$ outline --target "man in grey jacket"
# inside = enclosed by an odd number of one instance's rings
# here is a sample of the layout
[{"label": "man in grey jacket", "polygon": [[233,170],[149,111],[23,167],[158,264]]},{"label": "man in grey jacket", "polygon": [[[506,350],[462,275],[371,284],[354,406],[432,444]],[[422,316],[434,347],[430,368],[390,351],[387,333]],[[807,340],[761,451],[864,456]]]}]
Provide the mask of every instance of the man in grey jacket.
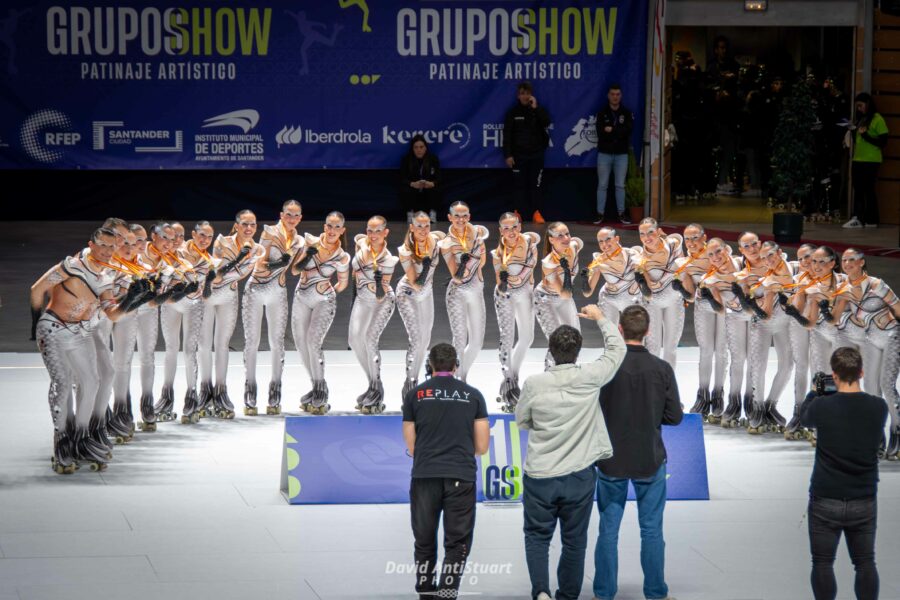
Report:
[{"label": "man in grey jacket", "polygon": [[580,331],[568,326],[558,327],[549,338],[549,350],[556,364],[547,371],[530,377],[525,381],[516,410],[516,419],[520,428],[530,430],[524,475],[524,527],[526,558],[532,585],[532,599],[550,600],[549,567],[549,544],[559,520],[563,547],[557,571],[558,587],[556,600],[577,599],[582,587],[587,534],[596,482],[594,463],[612,456],[612,447],[598,400],[599,389],[613,377],[626,355],[624,340],[612,322],[607,319],[595,304],[583,308],[580,316],[597,322],[604,338],[605,352],[598,361],[581,365],[575,365],[582,343]]}]

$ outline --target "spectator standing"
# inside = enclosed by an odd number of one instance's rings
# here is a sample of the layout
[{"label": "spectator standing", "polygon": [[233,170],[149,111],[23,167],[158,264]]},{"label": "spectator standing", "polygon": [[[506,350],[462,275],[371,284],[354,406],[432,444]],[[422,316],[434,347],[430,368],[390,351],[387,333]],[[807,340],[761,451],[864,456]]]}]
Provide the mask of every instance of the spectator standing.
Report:
[{"label": "spectator standing", "polygon": [[641,535],[641,564],[644,575],[643,593],[646,598],[652,600],[669,598],[664,574],[665,546],[663,535],[663,515],[666,499],[666,451],[661,435],[661,425],[678,425],[684,416],[673,368],[667,362],[651,354],[642,344],[650,325],[649,315],[644,307],[636,305],[626,308],[621,314],[619,325],[627,347],[627,353],[618,372],[601,390],[600,403],[604,415],[614,454],[598,463],[597,501],[600,514],[600,528],[595,553],[594,596],[602,600],[611,600],[617,594],[618,534],[624,511],[629,480],[634,485]]},{"label": "spectator standing", "polygon": [[882,150],[887,145],[889,130],[883,117],[877,112],[874,100],[869,93],[860,93],[854,98],[857,117],[853,147],[852,169],[851,173],[854,193],[852,217],[843,227],[848,228],[877,227],[879,223],[878,207],[876,193],[877,171],[883,160]]},{"label": "spectator standing", "polygon": [[607,103],[598,113],[596,119],[596,126],[598,154],[597,165],[598,177],[597,200],[597,219],[594,224],[603,223],[610,173],[614,176],[616,208],[620,221],[625,224],[631,223],[625,212],[625,185],[628,163],[628,153],[634,121],[633,113],[622,104],[622,92],[619,84],[613,84],[608,88]]},{"label": "spectator standing", "polygon": [[605,353],[596,362],[575,365],[582,343],[582,336],[578,330],[568,325],[559,326],[549,337],[550,352],[556,364],[543,373],[531,376],[525,381],[516,410],[516,420],[520,428],[530,430],[525,468],[523,505],[526,559],[532,586],[532,599],[550,600],[549,563],[549,546],[558,521],[561,529],[562,551],[557,570],[558,589],[555,598],[559,600],[577,600],[582,587],[588,527],[596,478],[594,464],[597,460],[611,456],[612,451],[597,398],[601,386],[611,379],[625,356],[624,342],[615,327],[595,304],[583,308],[579,316],[597,321],[604,339]]},{"label": "spectator standing", "polygon": [[802,426],[816,429],[817,439],[808,510],[810,547],[812,558],[811,582],[815,600],[833,600],[838,592],[833,566],[842,532],[856,571],[855,590],[857,600],[876,600],[879,592],[879,579],[875,562],[875,544],[877,520],[878,453],[884,439],[884,427],[887,416],[887,407],[883,399],[861,392],[859,382],[863,375],[863,365],[860,353],[855,348],[841,347],[832,354],[830,363],[837,392],[831,395],[817,396],[811,394],[800,410]]},{"label": "spectator standing", "polygon": [[526,217],[531,216],[534,223],[541,224],[545,222],[541,212],[543,206],[542,185],[545,151],[549,144],[548,128],[551,122],[548,111],[539,105],[533,93],[533,85],[527,81],[521,81],[517,88],[517,102],[506,112],[503,140],[503,149],[506,165],[512,169],[515,191],[514,201],[516,212]]},{"label": "spectator standing", "polygon": [[407,223],[412,223],[414,213],[420,211],[427,212],[432,222],[436,222],[437,210],[441,209],[440,176],[440,161],[436,154],[430,152],[427,142],[422,134],[417,134],[411,139],[409,150],[402,160],[400,170],[400,189],[401,203],[407,215]]},{"label": "spectator standing", "polygon": [[[476,455],[483,455],[489,448],[488,416],[484,399],[480,391],[453,377],[459,362],[453,345],[441,343],[430,349],[429,360],[434,376],[409,392],[403,400],[403,433],[413,464],[410,492],[411,521],[415,540],[416,590],[422,598],[456,598],[467,557],[471,550],[475,520],[475,503]],[[436,572],[438,523],[443,513],[444,560],[442,569]]]}]

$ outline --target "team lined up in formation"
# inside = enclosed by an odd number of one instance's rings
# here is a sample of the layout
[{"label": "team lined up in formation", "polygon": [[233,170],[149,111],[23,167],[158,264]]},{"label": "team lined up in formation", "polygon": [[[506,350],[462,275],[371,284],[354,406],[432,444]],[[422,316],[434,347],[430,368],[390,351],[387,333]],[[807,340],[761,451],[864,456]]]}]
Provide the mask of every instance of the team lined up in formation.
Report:
[{"label": "team lined up in formation", "polygon": [[[797,409],[808,391],[811,372],[826,371],[833,348],[853,344],[865,354],[865,391],[885,397],[891,412],[891,433],[884,455],[896,459],[900,450],[897,379],[900,368],[900,301],[883,281],[868,275],[861,251],[845,250],[838,273],[836,253],[829,247],[800,246],[794,262],[773,242],[762,243],[752,231],[739,236],[739,257],[719,238],[708,239],[701,225],[691,224],[681,234],[666,234],[650,217],[639,224],[640,246],[623,247],[614,228],[604,227],[597,232],[598,250],[583,269],[578,262],[584,243],[559,222],[548,224],[543,250],[539,233],[524,232],[516,212],[501,215],[497,248],[487,250],[488,229],[470,223],[469,207],[462,201],[450,206],[448,232],[432,231],[429,214],[417,212],[395,257],[387,247],[388,223],[382,216],[372,217],[349,254],[343,214],[330,212],[319,235],[297,233],[302,214],[299,202],[285,201],[278,224],[265,226],[257,244],[257,217],[249,210],[238,212],[230,235],[216,237],[208,221],[197,222],[188,241],[180,223],[159,223],[150,230],[112,218],[93,234],[87,248],[49,269],[32,287],[33,332],[51,379],[49,399],[55,432],[53,466],[58,473],[72,473],[80,459],[102,470],[112,455],[111,435],[119,444],[131,440],[135,427],[129,388],[135,347],[140,361],[140,428],[153,432],[158,421],[175,420],[175,373],[182,335],[186,380],[181,422],[191,424],[206,416],[231,420],[236,414],[226,386],[229,344],[240,308],[245,336],[244,415],[257,415],[257,356],[264,314],[273,358],[265,413],[279,415],[288,313],[287,274],[298,276],[291,313],[291,332],[312,387],[300,400],[303,411],[319,415],[329,412],[323,345],[336,313],[336,297],[352,283],[353,297],[348,341],[367,377],[368,387],[357,399],[357,410],[366,415],[384,411],[384,389],[381,379],[380,337],[397,307],[409,337],[403,395],[418,384],[434,323],[433,280],[442,256],[451,276],[446,291],[447,313],[460,363],[456,374],[464,381],[483,345],[486,316],[483,270],[490,256],[495,275],[494,304],[499,327],[500,401],[505,412],[513,411],[520,395],[519,372],[534,337],[535,319],[547,337],[562,324],[580,328],[574,296],[576,279],[585,298],[597,294],[600,307],[613,321],[628,304],[643,303],[652,315],[647,347],[674,366],[686,308],[693,305],[696,338],[700,349],[699,386],[693,411],[724,427],[746,426],[749,432],[784,431],[787,439],[801,439]],[[160,325],[166,349],[161,396],[154,402],[154,353]],[[793,370],[795,410],[789,423],[775,408]],[[765,389],[767,356],[774,343],[778,368],[769,390]],[[390,282],[398,263],[404,273],[393,290]],[[237,286],[247,278],[241,304]],[[726,404],[726,368],[730,377]]]}]

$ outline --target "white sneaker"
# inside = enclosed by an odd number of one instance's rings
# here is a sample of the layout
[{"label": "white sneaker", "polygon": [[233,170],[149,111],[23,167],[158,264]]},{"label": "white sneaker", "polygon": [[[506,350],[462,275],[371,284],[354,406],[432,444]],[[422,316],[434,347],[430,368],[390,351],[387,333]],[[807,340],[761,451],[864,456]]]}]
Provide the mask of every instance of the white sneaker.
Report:
[{"label": "white sneaker", "polygon": [[842,225],[843,228],[851,229],[858,228],[863,228],[863,224],[859,221],[857,217],[853,216],[849,221]]},{"label": "white sneaker", "polygon": [[432,223],[436,223],[437,218],[436,217],[436,211],[434,210],[430,210],[429,213],[430,219]]},{"label": "white sneaker", "polygon": [[542,592],[537,596],[537,600],[553,600],[551,596],[544,592]]}]

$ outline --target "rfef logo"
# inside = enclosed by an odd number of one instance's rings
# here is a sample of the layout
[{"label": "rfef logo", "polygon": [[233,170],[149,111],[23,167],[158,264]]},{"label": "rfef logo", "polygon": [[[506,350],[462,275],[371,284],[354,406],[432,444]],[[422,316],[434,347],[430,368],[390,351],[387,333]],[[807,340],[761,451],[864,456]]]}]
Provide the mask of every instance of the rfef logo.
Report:
[{"label": "rfef logo", "polygon": [[20,141],[23,149],[27,155],[35,161],[47,164],[55,163],[63,157],[65,148],[77,145],[81,139],[81,134],[72,130],[72,123],[68,116],[56,109],[44,109],[33,114],[24,121],[20,129]]}]

